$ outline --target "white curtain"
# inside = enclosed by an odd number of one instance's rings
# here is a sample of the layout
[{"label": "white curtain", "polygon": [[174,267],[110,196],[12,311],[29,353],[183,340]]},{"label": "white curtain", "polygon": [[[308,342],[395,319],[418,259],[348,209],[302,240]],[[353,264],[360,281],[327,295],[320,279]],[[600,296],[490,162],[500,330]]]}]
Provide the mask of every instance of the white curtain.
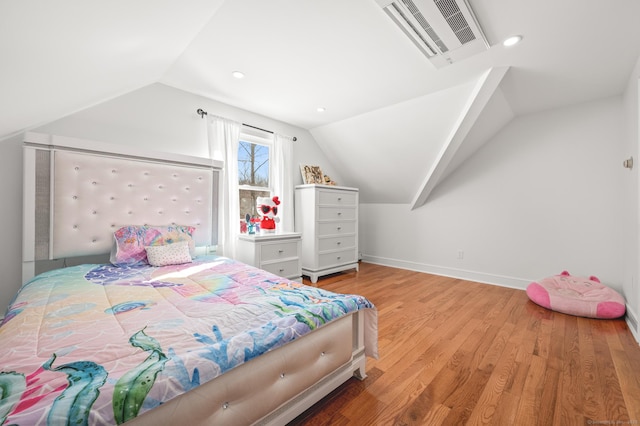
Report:
[{"label": "white curtain", "polygon": [[226,257],[235,258],[240,224],[238,174],[238,149],[241,124],[221,117],[209,116],[208,134],[209,152],[211,158],[224,161],[224,167],[222,173],[218,212],[219,216],[218,253]]},{"label": "white curtain", "polygon": [[270,170],[271,175],[270,178],[274,191],[273,195],[278,196],[281,202],[278,211],[278,217],[280,217],[280,221],[276,228],[283,232],[294,232],[294,196],[292,170],[292,140],[288,137],[276,134],[274,134],[273,154],[273,158]]}]

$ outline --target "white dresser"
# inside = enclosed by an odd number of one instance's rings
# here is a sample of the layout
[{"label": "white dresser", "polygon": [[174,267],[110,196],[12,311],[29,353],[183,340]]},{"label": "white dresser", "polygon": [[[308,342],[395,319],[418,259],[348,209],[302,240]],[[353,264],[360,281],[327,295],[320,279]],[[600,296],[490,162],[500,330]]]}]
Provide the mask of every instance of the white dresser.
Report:
[{"label": "white dresser", "polygon": [[298,233],[279,233],[275,234],[240,234],[237,249],[237,259],[243,262],[278,275],[295,281],[302,282],[301,274],[301,235]]},{"label": "white dresser", "polygon": [[295,229],[302,234],[302,274],[310,277],[312,283],[316,283],[320,276],[355,268],[358,271],[358,189],[345,187],[309,184],[296,186],[295,191]]}]

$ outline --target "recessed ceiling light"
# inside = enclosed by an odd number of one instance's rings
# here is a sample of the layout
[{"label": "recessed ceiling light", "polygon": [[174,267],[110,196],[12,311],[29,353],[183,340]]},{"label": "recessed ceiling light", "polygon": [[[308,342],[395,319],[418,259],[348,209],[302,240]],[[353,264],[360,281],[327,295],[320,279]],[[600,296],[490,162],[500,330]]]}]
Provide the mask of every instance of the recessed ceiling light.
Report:
[{"label": "recessed ceiling light", "polygon": [[245,74],[243,72],[239,71],[233,71],[232,74],[232,76],[238,79],[241,79],[245,77]]},{"label": "recessed ceiling light", "polygon": [[508,47],[512,46],[518,43],[522,40],[522,36],[520,35],[517,35],[509,37],[502,42],[503,46]]},{"label": "recessed ceiling light", "polygon": [[317,109],[317,113],[318,112],[320,113],[325,112],[326,109],[323,107],[318,107]]}]

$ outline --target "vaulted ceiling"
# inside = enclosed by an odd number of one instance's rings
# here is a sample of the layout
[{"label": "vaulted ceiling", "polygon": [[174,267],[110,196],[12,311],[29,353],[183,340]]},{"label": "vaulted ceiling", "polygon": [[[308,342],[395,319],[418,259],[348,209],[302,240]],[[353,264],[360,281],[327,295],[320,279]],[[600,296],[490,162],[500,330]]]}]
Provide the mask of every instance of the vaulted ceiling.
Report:
[{"label": "vaulted ceiling", "polygon": [[[0,139],[158,82],[309,129],[330,160],[342,169],[347,180],[361,186],[367,200],[421,204],[432,186],[514,116],[620,94],[640,53],[640,1],[565,0],[557,1],[469,0],[491,47],[482,53],[440,68],[434,67],[386,15],[375,0],[233,0],[147,0],[106,2],[25,0],[0,2]],[[372,170],[380,173],[388,189],[368,187]],[[525,37],[519,45],[505,49],[500,41],[516,33]],[[230,74],[237,69],[246,75],[239,81]]]}]

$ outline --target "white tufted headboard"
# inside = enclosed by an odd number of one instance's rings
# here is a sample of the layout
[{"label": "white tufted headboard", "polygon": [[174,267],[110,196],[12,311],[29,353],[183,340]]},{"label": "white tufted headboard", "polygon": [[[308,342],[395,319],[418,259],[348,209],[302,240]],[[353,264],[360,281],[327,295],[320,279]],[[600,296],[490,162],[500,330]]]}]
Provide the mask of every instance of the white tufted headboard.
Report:
[{"label": "white tufted headboard", "polygon": [[163,153],[156,153],[72,138],[28,132],[25,136],[24,152],[23,213],[23,281],[35,275],[35,261],[76,257],[109,253],[113,243],[113,232],[123,225],[164,225],[173,224],[196,226],[195,239],[197,247],[216,245],[218,229],[217,213],[218,175],[223,164],[210,159]]}]

